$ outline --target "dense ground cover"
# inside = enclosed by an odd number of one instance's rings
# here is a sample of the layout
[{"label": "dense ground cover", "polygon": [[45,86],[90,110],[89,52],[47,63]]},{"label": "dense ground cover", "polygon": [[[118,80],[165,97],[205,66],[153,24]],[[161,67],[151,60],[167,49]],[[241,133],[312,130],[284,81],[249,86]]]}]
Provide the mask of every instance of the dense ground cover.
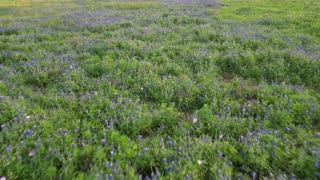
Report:
[{"label": "dense ground cover", "polygon": [[72,179],[136,179],[140,178],[177,179],[288,179],[320,179],[320,40],[319,2],[315,0],[296,1],[290,0],[230,0],[218,1],[210,0],[100,1],[58,1],[26,0],[18,1],[0,0],[0,175],[12,179],[44,179],[53,178]]}]

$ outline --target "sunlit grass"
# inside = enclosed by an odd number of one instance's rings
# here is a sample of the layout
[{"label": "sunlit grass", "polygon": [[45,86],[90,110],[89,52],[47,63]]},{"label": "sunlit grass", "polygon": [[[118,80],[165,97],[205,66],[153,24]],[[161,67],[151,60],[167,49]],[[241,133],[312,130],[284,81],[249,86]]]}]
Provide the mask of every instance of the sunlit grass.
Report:
[{"label": "sunlit grass", "polygon": [[219,16],[222,18],[230,20],[239,20],[247,22],[257,21],[261,21],[262,24],[273,25],[278,28],[287,29],[294,29],[295,32],[303,32],[314,36],[320,39],[320,1],[314,0],[305,1],[287,0],[263,0],[265,1],[257,0],[225,0],[220,3],[221,8],[212,10]]},{"label": "sunlit grass", "polygon": [[73,0],[0,0],[0,7],[20,7],[37,6],[42,6],[53,5],[57,5],[62,6],[60,5],[67,4],[75,1]]},{"label": "sunlit grass", "polygon": [[108,0],[106,1],[86,1],[78,2],[74,0],[69,0],[65,1],[59,0],[53,0],[49,1],[41,0],[18,0],[14,1],[6,0],[0,0],[0,15],[2,18],[15,17],[33,17],[45,15],[59,15],[63,14],[66,10],[67,7],[69,11],[70,10],[74,10],[85,7],[88,8],[102,8],[121,9],[125,10],[126,9],[132,9],[153,8],[160,7],[164,5],[164,4],[158,2],[150,1],[143,1],[139,0],[129,1],[116,1],[118,2]]},{"label": "sunlit grass", "polygon": [[271,18],[278,19],[287,18],[292,19],[307,18],[316,19],[320,14],[320,2],[315,0],[306,1],[286,0],[267,0],[263,1],[259,0],[225,0],[221,2],[221,8],[216,10],[220,16],[227,18],[233,19],[248,20],[253,20],[259,18]]}]

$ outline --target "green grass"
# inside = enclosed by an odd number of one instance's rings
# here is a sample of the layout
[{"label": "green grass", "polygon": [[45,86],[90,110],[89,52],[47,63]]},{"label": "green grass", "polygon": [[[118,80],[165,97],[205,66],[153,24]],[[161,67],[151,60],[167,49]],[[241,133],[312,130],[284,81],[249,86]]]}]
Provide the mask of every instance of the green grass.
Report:
[{"label": "green grass", "polygon": [[320,2],[315,0],[304,1],[294,0],[268,0],[264,1],[254,0],[250,1],[244,0],[225,0],[220,3],[221,8],[217,10],[213,9],[212,12],[216,13],[219,17],[230,20],[239,20],[243,22],[255,22],[261,25],[271,26],[271,27],[283,30],[284,31],[290,31],[292,34],[297,33],[302,33],[313,36],[319,40],[320,36]]},{"label": "green grass", "polygon": [[0,176],[12,179],[146,179],[151,177],[159,179],[286,179],[319,179],[320,158],[319,154],[320,134],[320,57],[318,9],[320,4],[316,1],[227,0],[223,1],[205,0],[194,2],[188,0],[120,1],[77,0],[63,1],[0,1]]}]

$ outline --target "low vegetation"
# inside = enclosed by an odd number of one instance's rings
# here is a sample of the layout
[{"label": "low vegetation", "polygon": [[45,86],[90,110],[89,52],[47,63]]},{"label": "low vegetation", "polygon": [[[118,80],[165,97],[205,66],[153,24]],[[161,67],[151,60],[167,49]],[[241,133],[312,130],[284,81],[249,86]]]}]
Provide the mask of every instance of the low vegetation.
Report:
[{"label": "low vegetation", "polygon": [[319,2],[315,0],[296,1],[292,0],[203,0],[105,1],[59,0],[45,1],[17,1],[1,0],[0,6],[0,176],[9,179],[181,179],[320,179],[320,41]]}]

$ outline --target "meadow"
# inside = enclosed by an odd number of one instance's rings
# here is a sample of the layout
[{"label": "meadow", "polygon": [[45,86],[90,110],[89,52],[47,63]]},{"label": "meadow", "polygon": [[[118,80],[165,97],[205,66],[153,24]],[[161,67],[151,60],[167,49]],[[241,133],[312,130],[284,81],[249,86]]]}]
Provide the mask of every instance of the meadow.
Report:
[{"label": "meadow", "polygon": [[311,179],[320,179],[320,2],[315,0],[113,0],[0,0],[0,178],[13,179],[218,179]]}]

